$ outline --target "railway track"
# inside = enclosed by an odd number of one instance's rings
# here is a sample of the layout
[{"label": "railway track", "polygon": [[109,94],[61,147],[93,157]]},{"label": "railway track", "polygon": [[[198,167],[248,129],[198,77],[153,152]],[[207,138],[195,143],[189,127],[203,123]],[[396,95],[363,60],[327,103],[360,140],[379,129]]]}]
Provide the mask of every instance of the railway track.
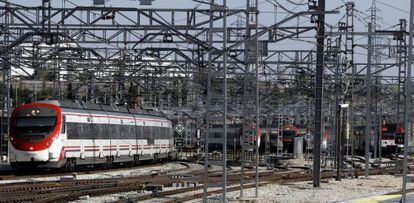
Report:
[{"label": "railway track", "polygon": [[0,171],[0,180],[11,180],[33,178],[55,177],[70,176],[74,175],[74,174],[78,175],[89,174],[98,174],[103,173],[116,172],[122,170],[126,170],[141,169],[160,166],[167,163],[172,163],[170,162],[164,162],[162,163],[149,163],[144,165],[128,167],[116,167],[107,169],[91,168],[78,169],[73,172],[62,172],[54,170],[39,170],[27,172],[15,170],[14,169],[10,170],[8,170]]},{"label": "railway track", "polygon": [[[177,202],[188,201],[202,197],[202,193],[203,173],[200,169],[192,170],[188,168],[183,169],[171,170],[156,174],[143,175],[132,177],[127,177],[96,179],[53,181],[21,182],[5,184],[0,184],[0,195],[2,196],[0,202],[23,202],[27,201],[34,202],[57,202],[76,200],[82,196],[96,196],[122,192],[135,191],[150,191],[150,194],[146,194],[133,198],[121,200],[118,202],[137,202],[155,198],[169,198],[168,201]],[[275,183],[281,183],[311,180],[312,176],[309,170],[298,169],[287,171],[263,171],[259,173],[260,186]],[[240,179],[240,171],[236,170],[231,170],[228,175],[228,191],[234,191],[240,189],[239,183]],[[209,184],[221,184],[221,179],[220,170],[214,170],[209,172]],[[253,182],[256,175],[252,169],[245,172],[246,189],[254,186]],[[184,186],[193,186],[174,190],[161,191],[161,187],[170,187],[174,184],[181,184]],[[371,174],[381,174],[393,172],[387,169],[372,169]],[[330,178],[335,177],[335,172],[322,173],[322,178]],[[220,194],[222,190],[211,190],[208,195]],[[363,171],[357,171],[357,175],[363,173]]]},{"label": "railway track", "polygon": [[[38,201],[45,202],[68,201],[77,199],[81,196],[87,195],[92,196],[129,191],[140,190],[149,190],[151,191],[158,190],[160,185],[171,185],[174,183],[182,183],[194,180],[190,177],[199,177],[195,180],[201,179],[203,173],[198,169],[192,169],[187,163],[180,163],[186,166],[186,168],[164,171],[153,174],[125,177],[94,179],[72,180],[46,181],[16,182],[0,184],[0,196],[1,194],[0,202],[34,202]],[[212,174],[216,173],[218,171],[211,171]]]},{"label": "railway track", "polygon": [[[138,197],[120,200],[116,202],[118,203],[139,202],[155,198],[159,198],[163,199],[163,202],[183,202],[198,199],[203,197],[203,186],[202,185],[194,187],[184,188],[175,190],[165,191],[153,194],[143,195]],[[263,186],[271,184],[277,184],[304,181],[308,181],[312,180],[312,174],[308,172],[302,171],[291,171],[287,172],[264,172],[260,173],[260,181],[259,186]],[[237,177],[239,178],[229,177],[227,190],[228,192],[240,190],[239,179],[240,176]],[[248,174],[245,178],[247,182],[243,188],[246,189],[254,187],[256,185],[252,182],[254,178],[254,174]],[[370,171],[371,175],[387,174],[393,171],[388,170],[379,169],[374,169]],[[322,179],[327,179],[336,177],[336,172],[327,172],[322,174]],[[216,189],[208,192],[208,196],[222,193],[222,189]],[[361,170],[356,171],[356,175],[363,175],[365,171]],[[215,180],[211,180],[208,182],[216,182]]]},{"label": "railway track", "polygon": [[[88,195],[93,196],[130,191],[139,191],[146,190],[155,191],[160,189],[160,186],[169,186],[175,183],[202,182],[203,173],[199,170],[189,171],[189,167],[184,169],[181,169],[166,171],[162,173],[137,176],[135,177],[122,177],[116,178],[94,179],[77,180],[55,181],[18,182],[5,184],[0,184],[0,193],[1,197],[0,202],[24,202],[28,201],[33,202],[39,201],[44,202],[66,201],[75,200],[82,196]],[[220,182],[220,177],[214,174],[220,171],[210,171],[211,181]],[[230,179],[236,179],[239,175],[238,171],[230,171],[229,176]],[[245,174],[248,176],[253,176],[253,172]]]}]

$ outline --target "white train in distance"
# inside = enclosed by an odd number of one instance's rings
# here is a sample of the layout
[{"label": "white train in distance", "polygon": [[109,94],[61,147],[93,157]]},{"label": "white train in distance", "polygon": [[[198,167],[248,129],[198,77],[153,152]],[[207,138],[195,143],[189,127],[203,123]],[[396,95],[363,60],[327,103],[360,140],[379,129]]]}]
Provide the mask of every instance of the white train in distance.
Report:
[{"label": "white train in distance", "polygon": [[10,118],[9,159],[12,166],[16,168],[59,168],[71,170],[80,165],[111,165],[115,163],[123,163],[136,164],[144,160],[153,160],[157,161],[175,156],[175,149],[173,141],[172,123],[159,112],[140,109],[94,104],[78,102],[50,100],[52,101],[39,101],[19,106],[14,109]]}]

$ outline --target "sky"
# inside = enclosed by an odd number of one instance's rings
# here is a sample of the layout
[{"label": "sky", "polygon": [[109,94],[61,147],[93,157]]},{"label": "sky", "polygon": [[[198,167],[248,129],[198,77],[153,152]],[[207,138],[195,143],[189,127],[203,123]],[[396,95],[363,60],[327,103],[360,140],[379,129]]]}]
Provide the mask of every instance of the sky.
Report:
[{"label": "sky", "polygon": [[[269,26],[275,22],[284,18],[289,15],[289,14],[280,7],[275,10],[275,1],[290,11],[295,12],[303,11],[307,10],[307,0],[259,0],[260,11],[261,13],[259,20],[260,24]],[[399,18],[404,18],[408,19],[410,0],[376,0],[378,9],[379,23],[382,29],[387,29],[398,23]],[[125,7],[148,8],[193,8],[195,7],[206,8],[210,7],[206,4],[201,4],[192,0],[154,0],[153,5],[149,6],[143,6],[139,4],[139,0],[106,0],[105,6],[110,7]],[[366,30],[366,22],[363,20],[369,20],[369,12],[368,10],[371,6],[372,0],[355,0],[356,18],[355,22],[358,30]],[[52,7],[61,7],[63,3],[67,7],[72,7],[75,5],[89,6],[93,5],[93,0],[52,0]],[[344,4],[345,0],[326,0],[326,10],[333,10]],[[33,0],[29,1],[25,0],[9,0],[10,2],[28,6],[40,6],[42,1],[43,0]],[[327,22],[333,25],[344,15],[345,9],[341,9],[342,13],[334,15],[330,14],[326,16]],[[245,7],[245,0],[227,0],[228,7],[233,8],[240,8]],[[221,4],[223,0],[216,0],[217,4]],[[306,19],[300,19],[300,22],[305,23]],[[199,1],[210,1],[208,0],[196,0]],[[277,15],[273,14],[276,10]],[[301,4],[298,6],[294,4]]]},{"label": "sky", "polygon": [[[377,6],[381,11],[382,17],[385,24],[392,24],[400,18],[408,18],[409,12],[409,0],[377,0]],[[151,6],[143,6],[139,5],[139,0],[106,0],[106,6],[111,7],[126,7],[149,8],[193,8],[200,4],[191,0],[154,0],[153,5]],[[270,2],[277,2],[288,8],[296,8],[289,2],[298,3],[306,3],[308,0],[259,0],[259,4],[261,7],[261,12],[274,12],[273,6]],[[356,0],[355,3],[357,10],[368,14],[367,10],[371,5],[372,0]],[[41,5],[42,0],[33,0],[29,1],[25,0],[10,0],[10,2],[30,6],[36,6]],[[331,10],[341,5],[343,5],[346,0],[326,0],[326,6],[327,10]],[[93,0],[71,0],[69,1],[65,0],[68,7],[71,3],[71,2],[77,5],[81,5],[88,6],[93,5]],[[227,0],[229,7],[234,8],[244,6],[246,1],[242,0]],[[62,5],[63,0],[52,0],[52,6],[58,6]],[[301,8],[307,8],[299,5],[295,10],[301,10]],[[215,0],[220,4],[223,0]],[[266,21],[270,19],[264,19],[261,21]],[[283,15],[281,11],[279,15]],[[202,0],[207,1],[209,0]]]},{"label": "sky", "polygon": [[[259,0],[260,15],[259,19],[259,23],[265,26],[269,26],[291,15],[283,9],[293,12],[306,11],[308,0]],[[379,29],[396,30],[395,25],[403,18],[408,19],[409,15],[410,0],[376,0],[378,9],[378,19]],[[149,6],[143,6],[139,4],[139,0],[106,0],[105,7],[125,7],[148,8],[192,8],[196,7],[203,8],[209,8],[208,4],[201,4],[192,0],[154,0],[153,5]],[[372,4],[372,0],[355,0],[355,31],[366,31],[370,13],[369,9]],[[314,32],[305,33],[304,40],[312,43],[300,41],[285,40],[277,43],[277,49],[308,49],[314,46],[315,38]],[[61,7],[63,4],[67,7],[74,7],[74,5],[90,6],[93,5],[93,0],[52,0],[52,7]],[[345,15],[345,9],[341,8],[339,14],[326,14],[326,23],[334,25]],[[333,10],[345,4],[346,0],[326,0],[326,11]],[[34,0],[30,1],[24,0],[10,0],[10,2],[27,6],[40,6],[43,0]],[[246,0],[227,0],[228,8],[245,8]],[[298,19],[294,20],[285,25],[311,25],[308,19],[303,17]],[[365,50],[356,50],[356,60],[366,61],[366,54]],[[366,44],[367,37],[363,36],[355,36],[355,43]],[[216,0],[216,4],[221,4],[223,0]],[[275,5],[277,3],[283,7],[278,6],[275,10]],[[206,2],[209,0],[196,0]],[[235,20],[230,18],[230,25],[232,20]]]}]

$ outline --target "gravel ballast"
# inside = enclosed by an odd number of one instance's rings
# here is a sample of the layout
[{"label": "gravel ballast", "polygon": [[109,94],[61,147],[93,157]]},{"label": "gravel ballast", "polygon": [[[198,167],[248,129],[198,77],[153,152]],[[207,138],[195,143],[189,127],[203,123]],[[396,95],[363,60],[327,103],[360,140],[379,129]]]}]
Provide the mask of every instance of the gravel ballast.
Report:
[{"label": "gravel ballast", "polygon": [[[274,184],[265,186],[259,188],[259,200],[256,202],[292,202],[305,203],[339,202],[359,198],[389,193],[401,189],[402,183],[402,177],[398,177],[387,175],[381,175],[379,176],[371,176],[367,179],[362,178],[354,179],[342,179],[342,181],[336,181],[332,179],[327,182],[322,182],[320,188],[314,188],[312,182],[300,182],[280,185]],[[230,201],[238,202],[239,191],[235,192],[230,192],[226,195]],[[244,189],[244,197],[254,197],[255,189]],[[408,188],[414,188],[414,183],[408,184]],[[219,196],[210,198],[212,201],[217,200]]]}]

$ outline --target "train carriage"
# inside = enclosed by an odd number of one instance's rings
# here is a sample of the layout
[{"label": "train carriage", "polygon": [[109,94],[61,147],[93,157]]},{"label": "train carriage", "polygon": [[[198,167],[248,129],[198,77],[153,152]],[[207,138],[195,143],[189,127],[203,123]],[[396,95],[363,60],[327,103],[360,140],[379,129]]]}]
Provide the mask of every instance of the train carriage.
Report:
[{"label": "train carriage", "polygon": [[32,167],[60,168],[64,167],[72,169],[77,165],[104,164],[111,164],[119,162],[137,163],[143,160],[156,160],[169,157],[175,151],[173,143],[172,123],[158,112],[139,109],[64,101],[41,101],[22,105],[14,110],[10,119],[10,148],[9,155],[10,163],[17,168]]},{"label": "train carriage", "polygon": [[[382,156],[387,156],[395,153],[397,149],[402,149],[403,145],[399,144],[399,145],[395,142],[397,134],[404,134],[404,129],[401,125],[393,123],[388,123],[386,124],[382,124],[378,132],[375,126],[371,126],[371,132],[369,137],[370,149],[372,151],[374,151],[374,145],[375,143],[378,147],[381,146],[381,150]],[[362,125],[363,126],[354,126],[353,131],[355,138],[354,143],[355,149],[357,154],[365,154],[365,140],[366,126]],[[381,139],[376,143],[376,139]]]}]

